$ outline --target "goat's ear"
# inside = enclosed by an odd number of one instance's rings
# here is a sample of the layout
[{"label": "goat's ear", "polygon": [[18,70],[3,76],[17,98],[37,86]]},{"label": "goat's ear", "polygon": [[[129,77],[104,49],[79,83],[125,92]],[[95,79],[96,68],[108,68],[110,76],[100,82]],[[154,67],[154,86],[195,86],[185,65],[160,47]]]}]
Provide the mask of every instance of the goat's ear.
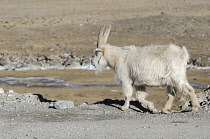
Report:
[{"label": "goat's ear", "polygon": [[109,34],[112,26],[111,23],[105,31],[105,26],[102,27],[99,33],[97,44],[97,48],[101,48],[100,47],[106,44],[108,37]]},{"label": "goat's ear", "polygon": [[95,54],[102,53],[103,56],[104,54],[105,48],[96,48],[95,50]]},{"label": "goat's ear", "polygon": [[106,48],[101,48],[101,50],[104,54],[105,49]]},{"label": "goat's ear", "polygon": [[95,52],[104,52],[105,50],[105,48],[97,48],[96,47]]},{"label": "goat's ear", "polygon": [[101,48],[97,48],[96,47],[95,52],[101,52]]}]

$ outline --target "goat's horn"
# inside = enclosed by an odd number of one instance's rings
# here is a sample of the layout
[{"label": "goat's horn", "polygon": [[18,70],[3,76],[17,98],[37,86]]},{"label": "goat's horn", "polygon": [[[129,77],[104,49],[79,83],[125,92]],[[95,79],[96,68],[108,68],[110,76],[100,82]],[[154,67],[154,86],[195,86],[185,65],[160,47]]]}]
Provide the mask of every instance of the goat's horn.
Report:
[{"label": "goat's horn", "polygon": [[97,46],[98,49],[99,47],[100,45],[101,47],[102,42],[103,34],[105,27],[104,25],[100,30],[98,37]]},{"label": "goat's horn", "polygon": [[108,37],[109,34],[111,29],[111,25],[109,25],[109,26],[104,32],[105,26],[102,27],[99,33],[97,45],[97,49],[98,48],[101,46],[106,44]]},{"label": "goat's horn", "polygon": [[106,43],[110,32],[112,25],[111,27],[111,23],[106,30],[103,37],[104,43],[105,45]]}]

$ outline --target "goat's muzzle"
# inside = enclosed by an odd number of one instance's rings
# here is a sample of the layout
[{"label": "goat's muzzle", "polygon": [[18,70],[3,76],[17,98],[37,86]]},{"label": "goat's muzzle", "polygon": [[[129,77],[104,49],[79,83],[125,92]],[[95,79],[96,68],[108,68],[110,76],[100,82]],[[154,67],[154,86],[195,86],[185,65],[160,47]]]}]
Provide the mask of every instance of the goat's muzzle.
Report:
[{"label": "goat's muzzle", "polygon": [[93,61],[95,60],[91,59],[91,63],[95,68],[95,65]]}]

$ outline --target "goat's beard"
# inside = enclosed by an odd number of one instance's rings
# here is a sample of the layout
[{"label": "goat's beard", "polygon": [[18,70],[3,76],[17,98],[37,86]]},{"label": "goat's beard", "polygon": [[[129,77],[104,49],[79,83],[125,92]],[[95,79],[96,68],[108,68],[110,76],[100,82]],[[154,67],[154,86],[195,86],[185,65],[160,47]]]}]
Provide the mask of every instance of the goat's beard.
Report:
[{"label": "goat's beard", "polygon": [[107,65],[107,61],[102,57],[96,66],[95,73],[95,74],[99,75],[97,74],[101,74]]}]

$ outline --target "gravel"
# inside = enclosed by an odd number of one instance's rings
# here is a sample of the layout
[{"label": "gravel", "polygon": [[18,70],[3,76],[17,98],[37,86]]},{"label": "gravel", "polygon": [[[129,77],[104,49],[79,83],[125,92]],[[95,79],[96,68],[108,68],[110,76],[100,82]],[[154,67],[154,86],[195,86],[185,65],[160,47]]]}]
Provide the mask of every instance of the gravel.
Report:
[{"label": "gravel", "polygon": [[35,138],[39,139],[60,138],[64,139],[67,138],[207,138],[210,136],[209,129],[210,131],[209,120],[210,117],[209,110],[204,110],[201,108],[200,112],[195,113],[193,112],[176,112],[168,114],[153,114],[139,110],[137,106],[133,105],[126,111],[119,110],[122,101],[113,101],[109,100],[103,101],[97,104],[90,104],[84,103],[77,106],[74,106],[73,102],[69,101],[61,101],[55,102],[45,101],[41,96],[28,93],[24,94],[17,94],[12,90],[0,94],[0,111],[1,109],[0,118],[0,131],[1,129],[0,138],[13,138],[22,139]]}]

